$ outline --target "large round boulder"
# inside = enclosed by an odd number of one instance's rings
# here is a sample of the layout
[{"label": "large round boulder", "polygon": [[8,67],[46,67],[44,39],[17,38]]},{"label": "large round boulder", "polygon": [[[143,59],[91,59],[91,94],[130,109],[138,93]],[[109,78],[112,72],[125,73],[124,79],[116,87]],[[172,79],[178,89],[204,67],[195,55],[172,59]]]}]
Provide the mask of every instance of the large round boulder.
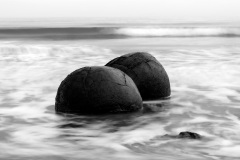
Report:
[{"label": "large round boulder", "polygon": [[55,106],[55,110],[58,112],[70,113],[83,114],[98,114],[115,113],[130,112],[138,110],[142,108],[142,99],[138,90],[135,84],[131,78],[123,72],[117,69],[109,67],[104,66],[100,67],[92,66],[94,67],[85,67],[77,70],[73,72],[64,79],[60,85],[57,92]]},{"label": "large round boulder", "polygon": [[135,53],[130,53],[114,59],[105,65],[107,66],[119,69],[124,72],[131,77],[137,86],[141,95],[143,100],[151,100],[163,98],[170,96],[171,92],[169,79],[167,74],[164,68],[157,59],[150,54],[148,53],[142,52],[139,52]]}]

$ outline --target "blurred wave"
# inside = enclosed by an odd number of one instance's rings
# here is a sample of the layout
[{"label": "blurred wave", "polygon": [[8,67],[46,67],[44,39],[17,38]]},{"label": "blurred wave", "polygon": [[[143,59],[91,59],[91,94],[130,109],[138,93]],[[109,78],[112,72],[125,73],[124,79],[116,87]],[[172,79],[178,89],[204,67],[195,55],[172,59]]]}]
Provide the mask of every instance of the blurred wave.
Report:
[{"label": "blurred wave", "polygon": [[73,28],[68,28],[0,28],[0,39],[24,39],[57,40],[92,39],[117,39],[133,37],[240,37],[240,28],[236,27],[129,27],[131,28],[125,27],[77,27]]},{"label": "blurred wave", "polygon": [[116,33],[119,34],[131,36],[144,37],[239,37],[240,35],[240,29],[238,28],[215,28],[201,27],[183,27],[181,28],[121,28],[116,30]]}]

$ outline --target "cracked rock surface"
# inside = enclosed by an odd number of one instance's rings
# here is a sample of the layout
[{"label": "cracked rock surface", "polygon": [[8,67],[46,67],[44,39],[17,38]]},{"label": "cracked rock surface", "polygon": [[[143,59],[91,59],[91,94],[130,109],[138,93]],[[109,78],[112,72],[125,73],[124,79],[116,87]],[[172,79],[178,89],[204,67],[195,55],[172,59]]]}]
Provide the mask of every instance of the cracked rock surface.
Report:
[{"label": "cracked rock surface", "polygon": [[123,72],[117,69],[109,67],[104,66],[100,67],[92,66],[94,67],[86,67],[76,70],[69,75],[63,80],[58,89],[55,104],[55,110],[58,112],[68,113],[87,114],[98,114],[113,113],[130,112],[138,110],[142,108],[142,99],[138,90],[135,84],[131,78]]},{"label": "cracked rock surface", "polygon": [[157,59],[150,54],[145,52],[135,52],[137,53],[132,53],[121,56],[114,59],[105,65],[107,66],[119,69],[131,77],[137,86],[141,95],[143,100],[151,100],[168,97],[171,94],[170,83],[168,76],[165,70],[161,64],[157,60]]}]

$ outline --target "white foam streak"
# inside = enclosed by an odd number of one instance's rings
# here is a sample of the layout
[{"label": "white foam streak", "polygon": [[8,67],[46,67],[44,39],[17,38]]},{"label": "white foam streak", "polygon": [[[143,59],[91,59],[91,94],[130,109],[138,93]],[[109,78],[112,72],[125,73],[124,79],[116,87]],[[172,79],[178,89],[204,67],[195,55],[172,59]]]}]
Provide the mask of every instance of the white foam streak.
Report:
[{"label": "white foam streak", "polygon": [[122,28],[115,30],[116,35],[117,34],[131,36],[135,36],[139,37],[144,36],[165,37],[186,37],[205,36],[240,36],[240,29],[236,28]]},{"label": "white foam streak", "polygon": [[134,130],[127,132],[124,133],[123,136],[122,142],[128,144],[136,143],[140,143],[145,142],[156,136],[161,135],[167,134],[164,128],[166,125],[167,124],[162,125],[156,124],[152,124],[147,126],[141,128],[141,129]]}]

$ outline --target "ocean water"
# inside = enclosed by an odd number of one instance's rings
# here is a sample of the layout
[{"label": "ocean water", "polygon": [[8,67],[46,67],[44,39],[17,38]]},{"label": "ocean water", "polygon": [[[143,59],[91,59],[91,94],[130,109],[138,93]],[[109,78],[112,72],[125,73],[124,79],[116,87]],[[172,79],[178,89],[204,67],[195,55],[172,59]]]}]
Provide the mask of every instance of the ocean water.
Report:
[{"label": "ocean water", "polygon": [[[165,23],[153,20],[120,20],[116,21],[102,20],[83,20],[74,19],[66,21],[60,20],[40,20],[1,20],[0,31],[0,142],[0,159],[7,160],[86,160],[97,159],[104,160],[108,159],[125,160],[164,160],[168,159],[177,160],[187,159],[192,160],[232,160],[240,158],[240,35],[240,24],[234,23]],[[102,66],[114,58],[124,54],[139,51],[147,51],[156,57],[164,67],[169,75],[172,93],[169,99],[144,102],[144,110],[135,113],[115,115],[91,116],[59,115],[54,112],[54,106],[57,89],[61,82],[68,74],[77,69],[86,66]],[[201,140],[172,138],[164,135],[177,135],[183,131],[196,132],[202,136]]]}]

